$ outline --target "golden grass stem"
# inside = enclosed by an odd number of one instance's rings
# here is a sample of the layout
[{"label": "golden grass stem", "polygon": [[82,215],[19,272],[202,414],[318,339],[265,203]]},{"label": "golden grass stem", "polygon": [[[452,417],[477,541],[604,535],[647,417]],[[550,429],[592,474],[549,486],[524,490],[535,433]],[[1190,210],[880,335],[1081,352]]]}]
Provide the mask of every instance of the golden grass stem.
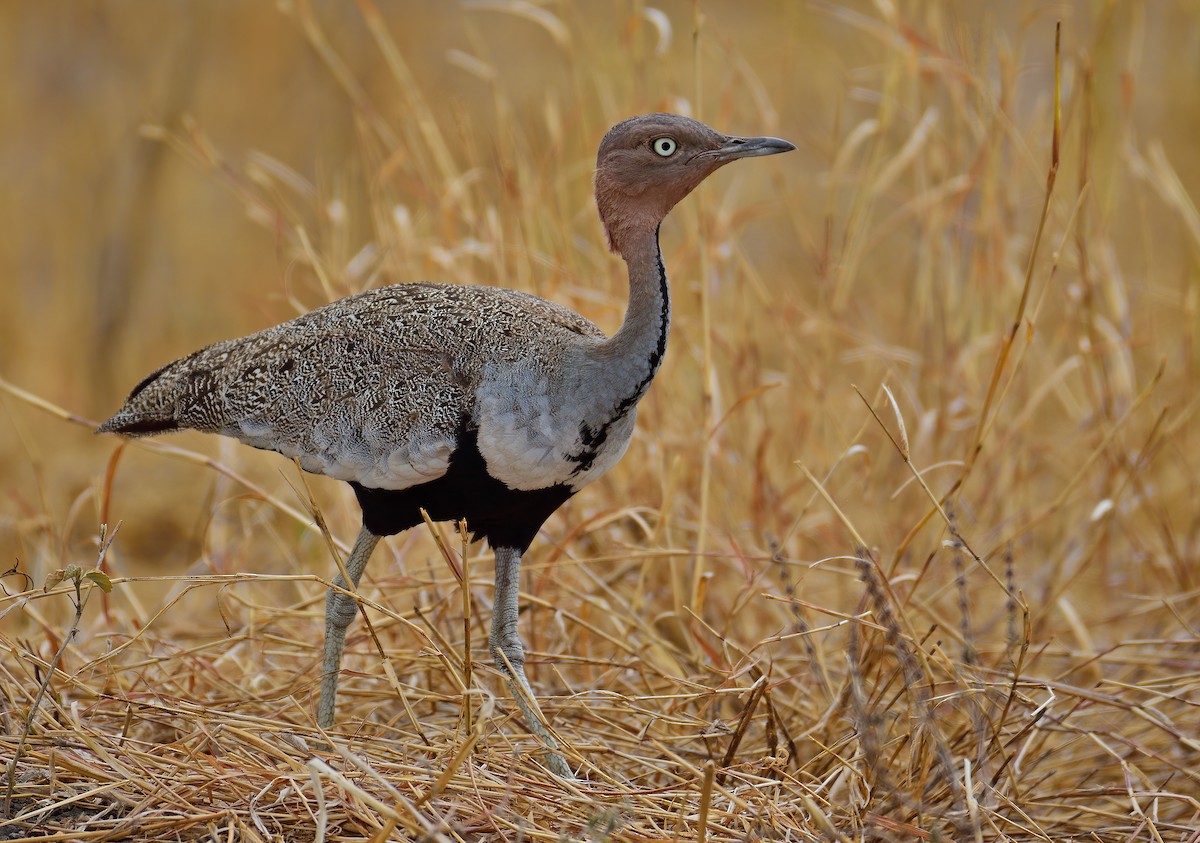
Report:
[{"label": "golden grass stem", "polygon": [[[721,763],[723,777],[726,769],[733,764],[737,751],[740,746],[759,703],[767,690],[768,680],[766,675],[761,675],[751,687],[743,710]],[[709,770],[706,766],[706,778]]]},{"label": "golden grass stem", "polygon": [[714,781],[715,763],[710,759],[704,763],[699,803],[699,813],[696,836],[697,843],[708,843],[708,822]]},{"label": "golden grass stem", "polygon": [[899,408],[890,389],[885,383],[882,388],[887,396],[898,421],[900,439],[895,438],[856,385],[853,387],[856,393],[888,437],[906,465],[950,530],[956,540],[1001,589],[1008,593],[1007,585],[991,568],[984,559],[975,552],[961,535],[953,522],[943,508],[937,496],[934,495],[925,481],[922,472],[915,467],[910,457],[907,435]]},{"label": "golden grass stem", "polygon": [[977,421],[972,445],[965,460],[965,466],[959,482],[959,488],[971,471],[980,452],[990,424],[990,410],[1018,332],[1023,321],[1026,307],[1032,288],[1034,271],[1048,218],[1059,166],[1059,152],[1061,125],[1061,23],[1056,26],[1055,51],[1054,108],[1052,135],[1052,159],[1048,170],[1042,206],[1026,266],[1023,285],[1015,315],[1006,339],[1002,342],[999,355],[995,364]]},{"label": "golden grass stem", "polygon": [[434,799],[441,794],[477,744],[482,734],[480,729],[475,728],[460,745],[455,754],[427,792],[418,799],[417,806]]},{"label": "golden grass stem", "polygon": [[[397,84],[396,88],[406,101],[405,113],[414,119],[423,141],[417,148],[428,153],[436,165],[439,176],[447,184],[459,178],[460,174],[449,151],[450,147],[440,129],[424,96],[400,50],[373,0],[356,0],[359,11]],[[388,151],[396,148],[396,144],[391,144]]]},{"label": "golden grass stem", "polygon": [[60,419],[94,429],[99,426],[95,421],[73,413],[33,393],[19,387],[0,377],[0,389],[14,397],[37,408],[49,413]]},{"label": "golden grass stem", "polygon": [[1136,411],[1155,391],[1165,372],[1164,364],[1160,364],[1159,368],[1147,386],[1138,394],[1125,413],[1113,423],[1097,446],[1090,451],[1087,457],[1067,482],[1063,485],[1055,499],[1024,522],[1014,535],[1007,537],[996,545],[996,549],[989,553],[989,558],[998,550],[1010,544],[1016,536],[1027,534],[1032,528],[1060,510],[1083,480],[1102,454],[1106,453],[1116,436],[1130,420],[1137,417]]},{"label": "golden grass stem", "polygon": [[313,49],[360,114],[387,148],[394,149],[399,145],[399,139],[371,102],[364,88],[328,40],[315,18],[309,0],[293,0],[295,12],[303,32]]},{"label": "golden grass stem", "polygon": [[803,463],[797,463],[804,475],[813,486],[816,491],[833,511],[837,518],[848,531],[857,546],[864,548],[870,547],[854,525],[837,504],[822,484]]},{"label": "golden grass stem", "polygon": [[[473,619],[469,556],[469,547],[470,535],[465,520],[457,523],[461,541],[461,549],[460,553],[462,576],[460,591],[464,642],[463,647],[463,685],[468,689],[473,689],[472,619]],[[470,692],[463,697],[463,708],[465,729],[469,732],[473,731],[473,709]]]}]

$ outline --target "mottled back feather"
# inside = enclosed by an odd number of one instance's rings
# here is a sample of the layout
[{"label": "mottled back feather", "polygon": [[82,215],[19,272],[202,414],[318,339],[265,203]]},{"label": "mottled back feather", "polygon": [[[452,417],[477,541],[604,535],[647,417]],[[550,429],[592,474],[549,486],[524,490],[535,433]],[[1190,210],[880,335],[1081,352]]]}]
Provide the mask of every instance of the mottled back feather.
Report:
[{"label": "mottled back feather", "polygon": [[185,428],[228,435],[248,444],[298,458],[304,469],[373,487],[401,489],[443,474],[461,422],[475,418],[474,395],[483,371],[490,365],[528,367],[532,376],[552,378],[565,351],[585,338],[600,340],[605,336],[594,324],[562,306],[525,293],[495,287],[406,284],[372,290],[336,302],[269,329],[238,339],[218,342],[159,369],[135,388],[122,409],[99,430],[139,435]]}]

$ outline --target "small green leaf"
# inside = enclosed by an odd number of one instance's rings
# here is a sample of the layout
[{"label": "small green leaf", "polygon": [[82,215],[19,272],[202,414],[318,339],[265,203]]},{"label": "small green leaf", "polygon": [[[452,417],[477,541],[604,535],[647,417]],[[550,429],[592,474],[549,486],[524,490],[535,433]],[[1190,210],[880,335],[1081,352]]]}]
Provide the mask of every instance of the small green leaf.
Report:
[{"label": "small green leaf", "polygon": [[109,576],[99,569],[94,569],[86,572],[85,577],[99,587],[106,593],[110,593],[112,589],[112,584]]}]

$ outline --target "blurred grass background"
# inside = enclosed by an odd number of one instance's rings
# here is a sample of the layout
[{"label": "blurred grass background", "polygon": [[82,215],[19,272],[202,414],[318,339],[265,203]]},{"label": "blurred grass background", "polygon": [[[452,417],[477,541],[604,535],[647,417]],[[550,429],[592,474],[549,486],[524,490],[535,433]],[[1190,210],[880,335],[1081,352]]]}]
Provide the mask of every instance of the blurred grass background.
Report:
[{"label": "blurred grass background", "polygon": [[[1193,368],[1196,353],[1138,341],[1138,336],[1189,338],[1195,237],[1157,183],[1156,152],[1184,187],[1200,182],[1198,94],[1186,69],[1198,67],[1194,9],[1185,3],[869,4],[700,4],[704,24],[695,50],[693,4],[569,4],[547,7],[541,20],[486,3],[434,8],[422,3],[384,3],[378,10],[412,77],[406,91],[352,4],[315,4],[320,50],[304,35],[305,17],[268,3],[8,3],[2,11],[7,84],[0,88],[4,171],[0,359],[4,376],[91,418],[103,418],[143,373],[197,346],[272,324],[323,299],[281,218],[304,228],[342,293],[366,283],[423,279],[507,284],[548,294],[567,278],[564,298],[611,330],[619,320],[624,281],[601,254],[571,255],[577,244],[600,242],[588,195],[592,149],[605,126],[635,111],[682,108],[734,132],[776,132],[802,147],[782,168],[746,168],[727,176],[666,229],[677,252],[677,328],[664,384],[652,402],[699,409],[696,264],[686,264],[702,241],[711,256],[721,413],[765,370],[790,386],[753,403],[775,430],[763,459],[776,466],[845,448],[850,432],[819,409],[827,399],[853,409],[846,383],[875,387],[898,368],[913,378],[913,400],[922,411],[976,399],[944,376],[945,355],[966,352],[984,369],[1011,312],[1046,173],[1053,20],[1067,21],[1067,181],[1074,193],[1085,165],[1089,190],[1082,223],[1105,236],[1094,279],[1069,251],[1046,305],[1066,315],[1115,283],[1138,307],[1108,300],[1106,317],[1143,371],[1171,352]],[[46,429],[9,406],[0,460],[14,511],[62,525],[71,501],[95,478],[96,455],[111,447],[67,428]],[[179,501],[151,495],[157,522],[190,524],[201,496],[181,492]],[[193,151],[210,143],[221,161],[199,166],[146,129],[161,126]],[[880,191],[863,183],[910,137],[917,145]],[[416,121],[435,121],[440,150],[413,149],[404,139],[429,140]],[[650,411],[645,431],[664,430],[691,415]],[[1114,412],[1109,396],[1087,395],[1073,413]],[[156,550],[183,561],[195,552],[172,533]],[[725,251],[733,241],[754,258],[743,271]],[[748,423],[741,449],[749,458],[763,429]],[[756,357],[748,382],[732,383],[747,355]],[[230,193],[233,180],[255,192],[253,203]],[[695,456],[695,429],[685,422],[678,430]],[[1064,188],[1058,197],[1063,224],[1074,201]],[[366,115],[337,81],[351,79]],[[1082,89],[1084,67],[1093,68],[1089,99]],[[738,225],[737,242],[713,226]],[[896,29],[879,19],[892,7]],[[3,541],[16,538],[6,517]]]},{"label": "blurred grass background", "polygon": [[[589,190],[596,143],[612,122],[648,110],[685,111],[731,133],[780,135],[798,144],[797,154],[727,168],[673,214],[662,233],[676,316],[667,361],[641,410],[638,435],[623,464],[552,519],[533,552],[528,590],[578,613],[609,587],[662,636],[671,674],[695,676],[716,660],[691,616],[747,643],[862,611],[849,522],[873,551],[917,629],[971,644],[997,667],[1012,655],[1012,603],[977,564],[958,593],[948,542],[962,536],[1000,578],[1010,577],[1031,610],[1026,638],[1044,674],[1111,691],[1145,681],[1196,725],[1195,634],[1200,625],[1197,386],[1200,285],[1200,9],[1192,2],[767,2],[424,3],[50,2],[0,5],[0,174],[0,377],[70,411],[98,421],[151,369],[209,342],[250,332],[367,285],[412,280],[506,284],[560,301],[614,331],[624,307],[624,268],[605,251]],[[252,479],[267,498],[206,467],[137,446],[126,450],[108,493],[103,478],[117,443],[0,393],[0,555],[40,583],[51,569],[93,558],[98,520],[123,521],[110,561],[114,574],[328,572],[321,538],[275,505],[303,506],[294,470],[277,457],[191,434],[169,440]],[[1063,21],[1062,160],[1014,349],[984,414],[993,370],[1020,303],[1051,162],[1054,23]],[[763,647],[814,720],[833,703],[813,690],[815,672],[843,675],[844,628],[804,650],[796,639]],[[955,525],[948,529],[852,386],[856,385],[896,435],[885,383],[905,421],[911,457]],[[310,479],[336,537],[352,537],[358,513],[342,485]],[[380,584],[434,563],[426,535],[391,541],[403,563],[374,562]],[[207,591],[189,596],[187,622],[219,637],[231,621]],[[1111,757],[1045,753],[1045,768],[1120,769]],[[580,642],[533,626],[534,646],[555,660]],[[140,621],[171,586],[137,583]],[[563,664],[572,684],[608,686],[592,668]],[[797,463],[820,478],[846,518],[836,518]],[[311,584],[278,586],[264,602],[320,592]],[[40,623],[61,627],[70,607],[45,603]],[[37,625],[17,613],[0,622],[27,638]]]}]

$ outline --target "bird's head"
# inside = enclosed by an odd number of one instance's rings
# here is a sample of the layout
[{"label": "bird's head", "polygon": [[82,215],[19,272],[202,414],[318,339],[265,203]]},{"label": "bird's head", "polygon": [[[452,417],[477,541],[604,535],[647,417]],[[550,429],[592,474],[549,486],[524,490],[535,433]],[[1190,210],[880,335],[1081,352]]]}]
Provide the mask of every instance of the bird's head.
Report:
[{"label": "bird's head", "polygon": [[669,211],[711,173],[734,159],[776,154],[796,149],[792,143],[773,137],[747,137],[727,136],[694,119],[674,114],[656,113],[631,118],[615,125],[605,136],[598,151],[595,184],[596,203],[612,250],[621,253],[626,239],[655,230]]}]

